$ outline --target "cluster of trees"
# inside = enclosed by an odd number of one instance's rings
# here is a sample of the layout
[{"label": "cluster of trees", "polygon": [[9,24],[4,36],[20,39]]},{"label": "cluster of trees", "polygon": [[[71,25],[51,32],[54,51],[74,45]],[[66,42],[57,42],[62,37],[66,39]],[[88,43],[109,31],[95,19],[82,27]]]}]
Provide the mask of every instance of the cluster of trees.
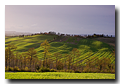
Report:
[{"label": "cluster of trees", "polygon": [[56,35],[56,32],[47,32],[49,33],[45,32],[43,33],[41,32],[39,33],[38,33],[27,35],[19,35],[19,39],[21,37],[26,37],[36,35]]},{"label": "cluster of trees", "polygon": [[103,33],[102,35],[96,34],[92,34],[94,35],[88,35],[87,38],[90,38],[93,37],[91,38],[96,37],[104,37]]},{"label": "cluster of trees", "polygon": [[[107,34],[106,36],[103,34],[95,34],[91,35],[88,35],[87,38],[99,37],[109,37]],[[112,37],[112,36],[113,35],[109,36]]]},{"label": "cluster of trees", "polygon": [[8,44],[8,46],[5,50],[5,66],[7,70],[8,68],[8,70],[12,68],[14,69],[18,68],[22,70],[25,70],[25,68],[29,68],[29,70],[32,70],[32,66],[36,66],[34,65],[38,62],[36,62],[38,59],[36,53],[37,53],[34,48],[30,48],[28,51],[28,52],[20,54],[17,52],[15,54],[14,50],[15,51],[17,47],[11,44]]},{"label": "cluster of trees", "polygon": [[[30,48],[28,51],[21,54],[17,52],[14,51],[18,48],[17,47],[11,44],[8,44],[6,49],[5,50],[5,65],[6,71],[38,71],[44,68],[47,68],[44,70],[51,71],[48,69],[55,69],[52,71],[56,70],[61,71],[78,72],[107,72],[111,73],[109,72],[115,73],[115,65],[110,63],[110,59],[108,58],[104,58],[104,57],[100,59],[98,58],[87,59],[90,60],[85,62],[86,63],[81,63],[80,61],[76,61],[76,59],[79,59],[80,55],[81,55],[79,50],[76,48],[72,48],[74,49],[70,52],[72,53],[66,54],[63,56],[59,53],[55,53],[52,57],[49,51],[50,46],[47,40],[46,40],[39,46],[44,48],[43,56],[43,60],[40,60],[37,55],[37,51],[33,48]],[[95,61],[91,61],[94,59],[96,59]]]}]

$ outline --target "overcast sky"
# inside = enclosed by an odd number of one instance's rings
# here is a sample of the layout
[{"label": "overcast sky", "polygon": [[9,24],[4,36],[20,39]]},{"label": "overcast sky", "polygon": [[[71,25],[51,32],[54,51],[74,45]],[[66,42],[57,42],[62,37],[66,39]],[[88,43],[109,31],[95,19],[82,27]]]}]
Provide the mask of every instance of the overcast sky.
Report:
[{"label": "overcast sky", "polygon": [[100,34],[104,34],[115,35],[115,6],[113,5],[6,5],[5,8],[5,31],[9,31],[26,32],[46,32],[53,31],[68,34],[95,34],[93,33]]}]

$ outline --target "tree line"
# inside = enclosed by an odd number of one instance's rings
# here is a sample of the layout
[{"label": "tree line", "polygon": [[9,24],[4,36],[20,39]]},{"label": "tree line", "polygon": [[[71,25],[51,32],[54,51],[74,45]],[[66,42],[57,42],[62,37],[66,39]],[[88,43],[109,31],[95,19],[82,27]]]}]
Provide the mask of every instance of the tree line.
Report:
[{"label": "tree line", "polygon": [[[31,48],[26,52],[21,53],[15,52],[17,48],[16,46],[12,44],[8,44],[6,49],[5,50],[5,70],[8,71],[38,71],[56,71],[73,72],[102,72],[115,73],[115,64],[111,64],[111,60],[108,58],[103,57],[99,59],[99,58],[94,57],[90,59],[88,58],[86,62],[85,63],[81,63],[81,62],[76,60],[77,58],[78,60],[81,55],[81,53],[77,48],[73,48],[73,50],[68,54],[63,55],[59,53],[55,53],[53,56],[49,51],[50,45],[48,41],[46,40],[42,43],[41,43],[40,47],[41,47],[45,50],[41,53],[43,53],[43,58],[44,59],[40,60],[37,55],[37,51],[33,48]],[[113,54],[114,57],[115,55],[115,53],[111,53]],[[91,53],[89,53],[89,56],[91,56]],[[95,61],[92,60],[95,59]]]}]

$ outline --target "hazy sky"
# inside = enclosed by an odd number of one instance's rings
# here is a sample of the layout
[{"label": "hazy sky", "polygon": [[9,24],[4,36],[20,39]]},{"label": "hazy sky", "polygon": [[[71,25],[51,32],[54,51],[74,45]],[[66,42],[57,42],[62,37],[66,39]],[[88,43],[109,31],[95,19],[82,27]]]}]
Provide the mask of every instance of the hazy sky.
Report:
[{"label": "hazy sky", "polygon": [[9,31],[28,32],[46,32],[53,31],[68,34],[95,34],[93,33],[100,34],[110,34],[114,35],[115,33],[115,6],[113,5],[6,5],[5,8],[5,31]]}]

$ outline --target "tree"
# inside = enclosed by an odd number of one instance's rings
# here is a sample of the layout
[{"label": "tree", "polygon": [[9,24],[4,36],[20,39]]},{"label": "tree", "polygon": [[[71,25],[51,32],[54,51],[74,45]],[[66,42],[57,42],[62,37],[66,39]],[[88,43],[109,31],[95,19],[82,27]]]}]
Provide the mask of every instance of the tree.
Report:
[{"label": "tree", "polygon": [[111,60],[109,58],[103,57],[99,59],[99,58],[96,59],[95,64],[96,65],[99,72],[110,72],[112,64],[111,65]]},{"label": "tree", "polygon": [[14,54],[13,53],[16,49],[17,47],[16,46],[12,44],[8,44],[6,50],[7,48],[6,53],[6,55],[9,55],[7,56],[9,60],[9,68],[10,66],[10,60],[13,56]]},{"label": "tree", "polygon": [[51,63],[52,63],[50,59],[47,59],[46,62],[46,67],[49,68],[50,68]]},{"label": "tree", "polygon": [[68,54],[67,58],[68,56],[67,62],[68,60],[68,68],[70,71],[71,61],[72,63],[72,58],[70,54]]},{"label": "tree", "polygon": [[37,55],[37,51],[33,48],[30,48],[26,54],[30,57],[30,71],[31,69],[32,59],[37,57],[36,53]]},{"label": "tree", "polygon": [[20,69],[22,69],[23,59],[22,54],[19,55],[20,61]]},{"label": "tree", "polygon": [[27,60],[27,56],[26,55],[27,53],[22,53],[23,58],[24,60],[23,59],[24,68],[25,70]]},{"label": "tree", "polygon": [[60,33],[58,31],[58,36],[60,36]]},{"label": "tree", "polygon": [[[54,63],[53,63],[54,62],[54,59],[52,57],[49,57],[49,61],[47,63],[49,63],[50,64],[50,68],[52,68],[53,69],[54,68]],[[50,62],[49,62],[50,61]]]},{"label": "tree", "polygon": [[78,49],[77,48],[73,48],[72,52],[70,53],[73,55],[72,58],[73,62],[72,67],[74,64],[74,59],[78,57],[80,55]]},{"label": "tree", "polygon": [[56,66],[57,70],[62,70],[63,68],[63,64],[59,59],[57,62],[57,68]]},{"label": "tree", "polygon": [[110,69],[111,65],[111,61],[110,58],[103,57],[101,60],[103,61],[103,67],[102,65],[103,69],[104,72],[109,72],[111,68]]},{"label": "tree", "polygon": [[15,57],[15,65],[17,68],[18,62],[19,54],[20,53],[16,52]]},{"label": "tree", "polygon": [[[28,56],[26,58],[26,66],[30,68],[31,67],[30,60],[31,62],[31,58],[32,57]],[[26,55],[28,53],[27,51]],[[29,70],[30,70],[30,69],[29,68]]]},{"label": "tree", "polygon": [[37,61],[38,63],[38,57],[32,59],[34,69],[36,72]]},{"label": "tree", "polygon": [[63,59],[64,65],[65,71],[66,69],[66,68],[67,56],[69,55],[65,54]]},{"label": "tree", "polygon": [[14,69],[15,60],[15,56],[12,52],[12,66]]},{"label": "tree", "polygon": [[56,65],[56,70],[58,66],[57,67],[58,60],[60,57],[60,53],[56,53],[54,54]]},{"label": "tree", "polygon": [[9,55],[8,51],[9,53],[8,49],[5,49],[5,65],[7,69],[7,65],[9,57]]},{"label": "tree", "polygon": [[42,42],[40,46],[43,48],[44,48],[44,53],[43,51],[44,56],[43,67],[45,66],[46,68],[46,65],[47,61],[46,63],[47,58],[47,54],[49,54],[48,50],[50,47],[49,43],[46,39],[43,43]]},{"label": "tree", "polygon": [[86,62],[88,67],[90,68],[92,65],[90,57],[92,56],[92,51],[90,51],[88,55],[88,59],[87,60],[89,61]]},{"label": "tree", "polygon": [[115,57],[115,48],[112,52],[112,56]]}]

